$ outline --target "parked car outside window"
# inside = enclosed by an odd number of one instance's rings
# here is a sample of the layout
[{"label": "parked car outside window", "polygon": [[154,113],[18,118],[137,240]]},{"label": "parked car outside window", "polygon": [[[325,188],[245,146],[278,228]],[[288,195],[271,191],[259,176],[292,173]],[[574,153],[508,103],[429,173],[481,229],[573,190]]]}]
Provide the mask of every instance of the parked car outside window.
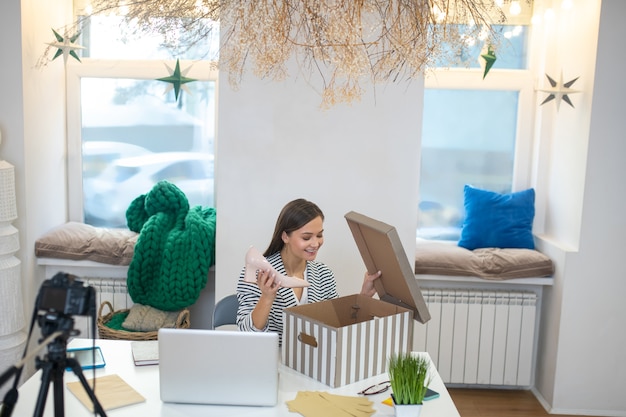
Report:
[{"label": "parked car outside window", "polygon": [[162,180],[166,180],[176,185],[186,196],[191,207],[198,205],[205,206],[214,206],[214,186],[213,169],[214,159],[213,155],[193,152],[161,152],[132,157],[123,158],[116,160],[98,176],[85,179],[83,193],[85,197],[84,206],[85,222],[94,226],[111,227],[126,227],[126,218],[125,213],[132,201],[140,195],[148,193],[156,183]]}]

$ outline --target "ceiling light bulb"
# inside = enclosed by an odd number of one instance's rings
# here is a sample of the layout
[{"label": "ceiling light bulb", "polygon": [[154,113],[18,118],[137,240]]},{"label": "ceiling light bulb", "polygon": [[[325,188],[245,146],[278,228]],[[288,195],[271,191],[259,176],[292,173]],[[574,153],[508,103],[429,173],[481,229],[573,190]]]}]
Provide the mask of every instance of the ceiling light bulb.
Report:
[{"label": "ceiling light bulb", "polygon": [[445,21],[445,14],[441,8],[437,5],[434,5],[432,9],[432,12],[435,17],[436,21],[439,23]]},{"label": "ceiling light bulb", "polygon": [[561,6],[562,9],[567,10],[571,10],[573,7],[573,1],[571,0],[563,0]]},{"label": "ceiling light bulb", "polygon": [[514,0],[510,2],[512,3],[511,4],[509,9],[509,13],[513,16],[516,16],[520,14],[521,12],[521,6],[519,2],[520,1]]}]

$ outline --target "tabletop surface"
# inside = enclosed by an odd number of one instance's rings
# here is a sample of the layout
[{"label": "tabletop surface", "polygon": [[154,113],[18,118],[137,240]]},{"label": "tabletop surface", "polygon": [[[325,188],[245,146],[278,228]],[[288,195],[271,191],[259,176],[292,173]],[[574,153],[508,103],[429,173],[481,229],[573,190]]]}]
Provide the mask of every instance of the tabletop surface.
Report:
[{"label": "tabletop surface", "polygon": [[[163,403],[160,398],[159,385],[159,369],[157,365],[134,366],[129,341],[111,340],[96,340],[95,345],[101,347],[107,366],[96,370],[95,377],[116,374],[137,391],[145,398],[145,402],[106,411],[106,416],[115,417],[160,416],[164,417],[203,416],[289,416],[293,417],[301,414],[289,412],[286,402],[294,399],[299,391],[322,391],[334,394],[356,396],[358,392],[372,385],[383,382],[388,378],[386,374],[379,375],[337,388],[332,388],[281,364],[279,368],[279,385],[278,404],[274,407],[224,406]],[[424,402],[421,417],[437,416],[456,417],[460,416],[444,384],[433,366],[431,374],[433,378],[429,387],[439,393],[441,397]],[[38,396],[42,388],[40,370],[20,387],[18,400],[13,411],[13,416],[30,416],[34,414]],[[66,416],[77,417],[94,415],[64,386],[64,411]],[[394,408],[381,402],[390,397],[390,391],[368,397],[376,411],[375,416],[394,416]],[[44,416],[54,416],[54,405],[53,384],[49,384]],[[74,339],[68,344],[68,348],[75,347],[92,346],[92,339]],[[77,376],[69,370],[64,375],[64,384],[78,380]],[[93,378],[93,370],[85,370],[84,374],[87,379]]]}]

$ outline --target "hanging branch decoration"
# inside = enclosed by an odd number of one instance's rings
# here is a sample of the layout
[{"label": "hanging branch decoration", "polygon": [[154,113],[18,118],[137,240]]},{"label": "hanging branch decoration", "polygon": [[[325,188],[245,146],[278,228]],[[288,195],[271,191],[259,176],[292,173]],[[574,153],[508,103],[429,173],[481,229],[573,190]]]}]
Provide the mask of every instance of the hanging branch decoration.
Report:
[{"label": "hanging branch decoration", "polygon": [[563,76],[562,71],[558,82],[551,77],[547,74],[546,75],[551,86],[551,88],[547,89],[539,89],[539,91],[545,92],[549,94],[540,105],[547,103],[553,100],[555,100],[557,111],[560,109],[560,105],[561,101],[565,101],[568,104],[573,108],[575,108],[569,97],[569,94],[579,93],[581,90],[576,90],[569,88],[578,80],[579,76],[563,84]]},{"label": "hanging branch decoration", "polygon": [[257,77],[281,80],[287,76],[287,61],[294,55],[304,75],[320,75],[322,86],[322,106],[327,107],[343,102],[348,103],[359,99],[364,93],[363,82],[369,80],[373,84],[409,80],[423,74],[428,66],[436,62],[455,61],[468,38],[477,38],[485,26],[490,28],[493,15],[499,23],[504,20],[495,7],[490,7],[487,1],[465,0],[402,1],[376,0],[363,1],[345,0],[324,1],[316,0],[286,0],[282,1],[241,2],[237,1],[228,2],[221,15],[225,41],[220,52],[220,67],[227,70],[231,85],[237,86],[249,65]]},{"label": "hanging branch decoration", "polygon": [[169,83],[172,85],[169,85],[165,92],[166,93],[174,89],[176,101],[178,99],[181,88],[190,93],[185,84],[198,80],[186,77],[186,75],[191,68],[192,67],[187,68],[186,70],[181,72],[178,58],[174,69],[172,69],[165,63],[166,68],[170,71],[171,75],[157,79],[157,80]]},{"label": "hanging branch decoration", "polygon": [[66,36],[62,36],[56,31],[53,28],[52,30],[56,39],[56,41],[52,43],[47,43],[52,47],[58,48],[55,54],[52,59],[53,60],[62,55],[63,57],[64,63],[67,63],[68,56],[72,56],[74,58],[81,63],[81,61],[75,50],[84,49],[84,47],[80,45],[74,44],[80,35],[80,32],[78,32],[74,35],[70,37]]},{"label": "hanging branch decoration", "polygon": [[484,80],[485,78],[497,59],[494,51],[491,45],[488,45],[486,54],[481,54],[481,58],[483,58],[485,62],[483,78]]},{"label": "hanging branch decoration", "polygon": [[407,81],[422,75],[430,65],[458,65],[464,46],[472,39],[483,39],[496,50],[501,38],[491,26],[506,23],[505,15],[495,0],[263,0],[252,1],[232,0],[144,0],[140,1],[92,0],[92,15],[112,13],[123,17],[140,31],[161,34],[180,56],[183,48],[203,47],[219,23],[220,36],[219,69],[227,74],[230,85],[237,90],[248,70],[260,78],[278,81],[288,78],[291,62],[297,62],[299,74],[315,85],[321,84],[322,106],[328,107],[341,102],[349,103],[360,98],[364,92],[363,83],[368,81],[374,84]]}]

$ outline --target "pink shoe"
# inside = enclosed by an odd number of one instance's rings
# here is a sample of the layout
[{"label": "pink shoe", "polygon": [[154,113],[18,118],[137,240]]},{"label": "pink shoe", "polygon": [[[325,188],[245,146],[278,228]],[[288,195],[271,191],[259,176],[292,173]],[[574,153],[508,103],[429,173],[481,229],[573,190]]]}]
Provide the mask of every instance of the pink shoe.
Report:
[{"label": "pink shoe", "polygon": [[244,281],[256,284],[257,280],[256,274],[258,270],[269,271],[271,275],[273,275],[276,282],[282,287],[288,287],[292,288],[299,287],[306,287],[310,285],[306,280],[294,277],[284,275],[276,271],[262,254],[255,248],[252,245],[247,252],[245,258],[245,268]]}]

